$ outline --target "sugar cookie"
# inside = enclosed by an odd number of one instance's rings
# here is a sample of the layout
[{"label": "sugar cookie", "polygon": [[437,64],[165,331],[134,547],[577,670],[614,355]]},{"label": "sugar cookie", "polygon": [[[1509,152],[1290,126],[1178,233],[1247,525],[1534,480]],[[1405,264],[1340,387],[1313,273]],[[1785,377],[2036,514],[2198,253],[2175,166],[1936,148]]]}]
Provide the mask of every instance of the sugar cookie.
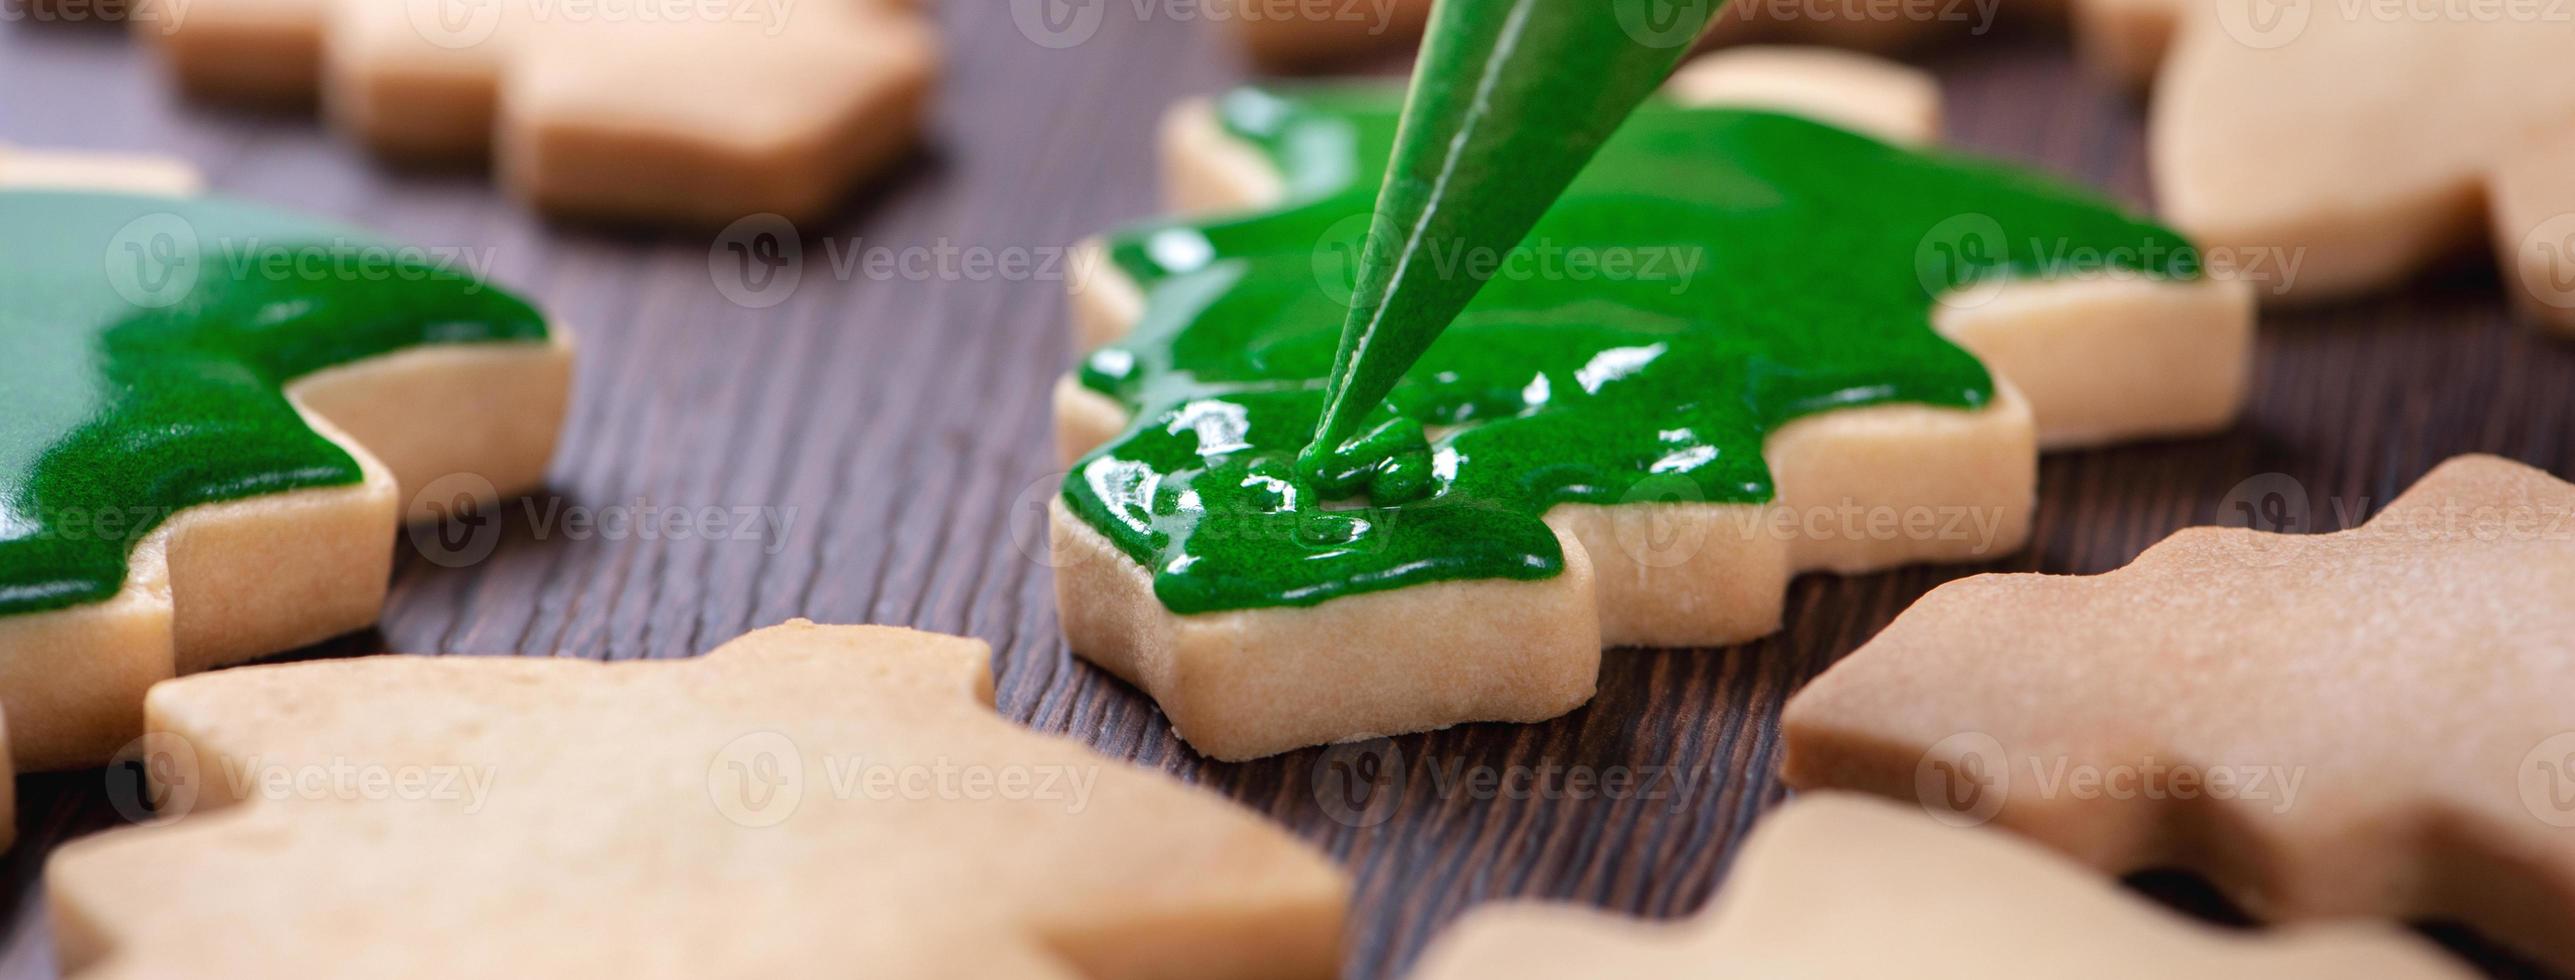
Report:
[{"label": "sugar cookie", "polygon": [[2298,4],[2284,9],[2276,0],[2217,0],[2191,17],[2159,83],[2148,138],[2159,201],[2174,222],[2214,249],[2292,256],[2302,261],[2280,290],[2290,300],[2328,300],[2389,286],[2486,236],[2479,223],[2487,221],[2522,300],[2558,327],[2575,331],[2575,142],[2575,67],[2564,26],[2542,27],[2510,18],[2388,17],[2382,5]]},{"label": "sugar cookie", "polygon": [[1991,831],[1943,826],[1911,808],[1845,794],[1800,796],[1763,820],[1735,861],[1723,889],[1707,908],[1685,924],[1647,923],[1584,909],[1521,902],[1477,910],[1435,942],[1413,980],[1546,980],[1567,975],[1609,980],[1771,980],[1783,977],[1905,977],[1929,980],[2237,978],[2241,980],[2330,980],[2366,976],[2390,980],[2467,980],[2470,976],[2418,941],[2390,929],[2348,926],[2301,928],[2276,937],[2225,931],[2171,914],[2053,855]]},{"label": "sugar cookie", "polygon": [[511,193],[548,212],[582,217],[718,225],[749,214],[771,212],[799,221],[820,217],[856,181],[883,169],[918,140],[938,59],[932,29],[918,12],[892,0],[671,6],[640,0],[612,0],[590,5],[507,0],[461,4],[311,0],[166,0],[185,4],[184,17],[136,19],[136,32],[156,45],[183,87],[202,95],[239,100],[307,99],[317,91],[335,123],[382,153],[415,158],[490,158]]},{"label": "sugar cookie", "polygon": [[2533,468],[2490,457],[2461,457],[2440,466],[2362,527],[2328,535],[2270,535],[2242,529],[2193,528],[2174,535],[2119,571],[2097,576],[1984,575],[1941,586],[1788,703],[1785,775],[1794,786],[1850,788],[1915,799],[1957,821],[1993,820],[2107,871],[2178,863],[2206,874],[2258,915],[2283,920],[2362,916],[2461,919],[2501,939],[2575,967],[2575,834],[2575,605],[2575,488]]},{"label": "sugar cookie", "polygon": [[[0,433],[0,489],[10,507],[11,533],[0,544],[0,698],[20,768],[51,769],[100,764],[141,730],[143,693],[154,681],[313,642],[375,622],[407,497],[450,473],[473,477],[460,491],[483,497],[531,490],[541,480],[564,409],[570,370],[569,341],[526,304],[455,268],[457,256],[391,246],[351,230],[226,199],[0,189],[0,331],[16,348],[0,365],[0,386],[11,393],[12,424]],[[410,501],[416,517],[434,502]]]},{"label": "sugar cookie", "polygon": [[162,683],[148,699],[156,750],[174,758],[156,792],[221,809],[72,842],[55,856],[46,877],[61,958],[73,977],[788,977],[1289,978],[1332,976],[1350,884],[1320,853],[1217,797],[1062,739],[1028,732],[994,714],[988,647],[976,641],[887,627],[822,627],[799,621],[749,634],[700,659],[606,663],[566,658],[393,656],[245,668]]},{"label": "sugar cookie", "polygon": [[112,189],[139,193],[192,194],[202,190],[202,179],[191,166],[182,161],[158,156],[101,153],[27,150],[0,144],[0,189]]},{"label": "sugar cookie", "polygon": [[[2005,168],[1914,151],[1784,114],[1665,103],[1642,110],[1517,253],[1502,272],[1389,401],[1403,411],[1378,437],[1414,441],[1364,510],[1317,509],[1285,464],[1310,430],[1348,284],[1337,277],[1368,223],[1366,175],[1381,174],[1399,96],[1392,89],[1345,86],[1296,93],[1248,90],[1182,109],[1167,130],[1175,196],[1193,207],[1261,208],[1257,213],[1145,226],[1108,239],[1102,274],[1075,285],[1076,327],[1095,353],[1056,389],[1059,442],[1075,469],[1051,510],[1062,621],[1076,651],[1147,690],[1199,751],[1226,760],[1473,720],[1540,721],[1589,699],[1601,646],[1735,643],[1774,631],[1792,574],[1992,558],[2020,547],[2034,496],[2035,448],[2211,430],[2231,421],[2243,399],[2252,302],[2241,284],[2195,277],[2187,242],[2076,191]],[[1716,89],[1922,139],[1931,131],[1918,77],[1830,52],[1729,53],[1684,71]]]}]

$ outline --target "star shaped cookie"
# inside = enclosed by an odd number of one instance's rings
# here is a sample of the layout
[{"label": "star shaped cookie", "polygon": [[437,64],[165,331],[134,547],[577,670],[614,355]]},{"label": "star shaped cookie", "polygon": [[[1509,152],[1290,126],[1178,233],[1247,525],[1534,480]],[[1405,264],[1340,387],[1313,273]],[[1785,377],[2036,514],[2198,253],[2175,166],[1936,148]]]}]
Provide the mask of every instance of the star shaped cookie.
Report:
[{"label": "star shaped cookie", "polygon": [[822,627],[799,621],[749,634],[697,659],[609,663],[564,658],[392,656],[235,669],[165,683],[150,695],[154,750],[172,757],[156,796],[195,803],[183,818],[77,840],[54,856],[46,882],[62,961],[75,978],[365,976],[1032,978],[1326,978],[1334,972],[1349,881],[1322,855],[1225,800],[1062,739],[1031,733],[993,714],[988,647],[975,641],[886,627]]},{"label": "star shaped cookie", "polygon": [[1926,595],[1876,637],[1790,700],[1785,715],[1786,779],[1799,788],[1851,788],[1915,800],[1958,823],[1993,821],[2107,871],[2178,863],[2205,874],[2257,915],[2283,920],[2359,917],[2457,919],[2563,965],[2575,965],[2575,943],[2562,925],[2575,914],[2575,604],[2575,487],[2520,463],[2471,455],[2441,465],[2361,527],[2326,535],[2282,535],[2206,527],[2180,531],[2120,570],[2099,576],[1985,575],[1950,583]]}]

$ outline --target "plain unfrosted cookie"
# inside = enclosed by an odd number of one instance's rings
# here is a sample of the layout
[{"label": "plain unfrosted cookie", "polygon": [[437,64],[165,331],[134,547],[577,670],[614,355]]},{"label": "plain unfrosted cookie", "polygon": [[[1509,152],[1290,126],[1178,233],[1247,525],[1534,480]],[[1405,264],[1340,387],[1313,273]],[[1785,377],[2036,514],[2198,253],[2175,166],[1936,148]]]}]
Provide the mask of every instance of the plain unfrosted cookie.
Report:
[{"label": "plain unfrosted cookie", "polygon": [[202,190],[203,182],[198,173],[184,161],[159,156],[52,150],[32,150],[0,144],[0,189],[111,189],[139,193],[192,194]]},{"label": "plain unfrosted cookie", "polygon": [[413,158],[489,158],[512,194],[549,213],[622,220],[714,225],[764,211],[802,220],[819,217],[857,181],[883,169],[918,140],[938,60],[932,29],[918,12],[894,0],[673,5],[634,0],[582,4],[524,0],[460,3],[333,0],[172,0],[185,16],[135,18],[136,32],[156,45],[185,89],[232,100],[310,99],[317,93],[334,122],[381,153]]},{"label": "plain unfrosted cookie", "polygon": [[[12,416],[0,433],[0,487],[13,507],[11,533],[0,544],[0,697],[19,768],[56,769],[100,764],[141,730],[143,692],[160,679],[300,646],[374,623],[387,586],[398,525],[467,496],[485,502],[539,485],[565,410],[572,352],[567,337],[522,302],[462,272],[457,254],[396,247],[347,228],[224,199],[63,190],[58,179],[34,190],[0,187],[0,332],[14,348],[0,366]],[[60,164],[0,157],[0,180],[17,173],[145,176],[147,186],[184,184],[185,169],[162,162]]]},{"label": "plain unfrosted cookie", "polygon": [[799,621],[749,634],[695,660],[607,663],[561,658],[396,656],[246,668],[164,683],[149,698],[155,751],[173,755],[156,795],[197,798],[192,816],[73,842],[53,858],[46,879],[62,959],[73,977],[794,977],[1286,980],[1332,976],[1350,884],[1322,855],[1224,800],[1063,739],[1031,733],[994,714],[988,647],[976,641],[888,627],[825,627]]},{"label": "plain unfrosted cookie", "polygon": [[[1537,721],[1566,712],[1590,698],[1602,645],[1721,645],[1764,635],[1778,627],[1786,584],[1799,571],[1862,572],[1922,561],[1980,561],[2016,550],[2027,535],[2037,448],[2201,432],[2229,424],[2245,394],[2252,300],[2240,282],[2071,272],[2059,279],[1931,288],[1920,276],[1958,258],[2029,257],[2031,248],[2186,249],[2188,245],[2053,184],[2013,173],[1958,178],[1978,188],[1955,209],[1907,192],[1904,218],[1929,227],[1898,242],[1895,265],[1844,278],[1815,268],[1762,269],[1763,282],[1815,283],[1817,294],[1909,292],[1907,317],[1932,310],[1895,335],[1766,355],[1745,369],[1748,397],[1826,383],[1854,408],[1801,410],[1758,444],[1758,454],[1659,448],[1627,465],[1668,478],[1544,512],[1544,527],[1525,532],[1530,556],[1561,552],[1562,571],[1544,576],[1504,572],[1383,588],[1311,591],[1283,603],[1178,601],[1142,557],[1074,508],[1093,505],[1066,493],[1052,507],[1060,616],[1073,648],[1154,696],[1193,747],[1218,759],[1478,720]],[[1348,159],[1367,136],[1261,130],[1300,113],[1365,99],[1345,87],[1303,97],[1254,90],[1180,108],[1165,128],[1168,182],[1175,206],[1194,211],[1268,209],[1240,216],[1157,224],[1100,245],[1103,273],[1077,284],[1074,309],[1079,341],[1102,349],[1056,388],[1058,441],[1081,489],[1105,501],[1121,494],[1169,495],[1175,483],[1129,464],[1114,441],[1174,434],[1226,456],[1256,414],[1256,402],[1298,389],[1296,381],[1244,383],[1242,397],[1171,395],[1172,386],[1329,361],[1333,229],[1364,228],[1365,192],[1349,182],[1382,171],[1382,160]],[[1792,118],[1749,112],[1650,109],[1629,140],[1674,148],[1694,138],[1694,126],[1744,144],[1675,151],[1674,167],[1720,167],[1705,175],[1639,168],[1638,186],[1726,186],[1749,178],[1744,201],[1772,201],[1761,182],[1830,174],[1910,186],[1946,158],[1928,157]],[[1915,74],[1834,51],[1739,50],[1685,68],[1672,88],[1874,128],[1897,144],[1927,140],[1937,127],[1929,85]],[[1667,354],[1651,327],[1560,372],[1541,366],[1477,398],[1547,404],[1555,392],[1596,394]],[[1870,404],[1868,393],[1904,387],[1832,352],[1914,351],[1962,376],[1999,376],[1986,399]],[[1250,337],[1213,337],[1186,346],[1195,353],[1243,359],[1171,369],[1173,323],[1189,329],[1206,303],[1291,324]],[[1351,533],[1353,517],[1315,514],[1309,527],[1226,526],[1227,539],[1267,543],[1279,553],[1323,553]],[[1839,256],[1904,224],[1860,217],[1813,235],[1813,252]],[[1425,533],[1481,545],[1503,540],[1465,510],[1416,510]],[[1743,500],[1711,496],[1681,475],[1712,461],[1777,493]],[[1661,241],[1651,224],[1663,211],[1540,228],[1531,240],[1582,245],[1554,237],[1643,220],[1636,240]],[[1696,437],[1674,406],[1634,406],[1631,416],[1667,418],[1674,447]],[[1137,527],[1233,477],[1131,510]],[[1796,207],[1701,204],[1671,213],[1800,214]],[[1274,233],[1283,246],[1242,260],[1216,251]],[[1767,152],[1785,142],[1830,147],[1827,163]],[[1733,307],[1722,292],[1677,305],[1669,315]],[[1586,180],[1619,181],[1615,140]],[[1794,229],[1756,228],[1727,239],[1777,244]],[[1272,162],[1271,148],[1291,147],[1308,166],[1291,172]],[[1202,567],[1195,558],[1158,565],[1159,577]],[[1943,177],[1918,188],[1933,196],[1960,189]],[[1137,424],[1135,406],[1159,399],[1154,420]],[[1853,320],[1848,311],[1813,312],[1814,323]],[[1363,515],[1359,535],[1397,521]],[[1242,487],[1283,477],[1247,470]],[[1515,290],[1506,276],[1479,303]],[[1834,213],[1855,214],[1873,205],[1842,202]]]},{"label": "plain unfrosted cookie", "polygon": [[1477,910],[1435,942],[1413,980],[1542,980],[1570,976],[1610,980],[1854,980],[1898,976],[1923,980],[2035,980],[2193,977],[2208,980],[2466,980],[2471,976],[2417,941],[2388,928],[2315,927],[2275,936],[2230,931],[2185,920],[2055,856],[1995,832],[1943,826],[1912,808],[1839,793],[1802,796],[1763,819],[1737,859],[1722,890],[1707,908],[1686,924],[1647,923],[1584,909],[1520,903]]},{"label": "plain unfrosted cookie", "polygon": [[1947,584],[1925,596],[1881,634],[1789,701],[1785,717],[1786,777],[1794,786],[1860,789],[1914,800],[1966,821],[1992,820],[2108,871],[2176,863],[2205,873],[2257,915],[2286,920],[2358,916],[2456,918],[2563,965],[2575,965],[2575,829],[2575,588],[2575,487],[2527,466],[2487,456],[2445,462],[2361,528],[2325,535],[2269,535],[2241,529],[2195,528],[2174,535],[2119,571],[2097,576],[1986,575]]},{"label": "plain unfrosted cookie", "polygon": [[2270,0],[2215,0],[2191,18],[2160,79],[2149,135],[2157,194],[2166,215],[2213,247],[2290,256],[2302,261],[2281,290],[2290,300],[2332,300],[2388,286],[2491,237],[2518,300],[2562,329],[2575,330],[2575,65],[2567,24],[2533,24],[2513,17],[2389,16],[2385,5],[2277,4]]}]

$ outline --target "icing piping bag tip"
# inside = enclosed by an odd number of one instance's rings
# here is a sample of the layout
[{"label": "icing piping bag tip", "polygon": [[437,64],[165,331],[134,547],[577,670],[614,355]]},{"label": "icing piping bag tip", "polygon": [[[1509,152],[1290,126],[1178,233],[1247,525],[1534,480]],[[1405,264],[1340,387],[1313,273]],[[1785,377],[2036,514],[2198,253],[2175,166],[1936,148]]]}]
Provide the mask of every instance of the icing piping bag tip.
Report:
[{"label": "icing piping bag tip", "polygon": [[1631,0],[1437,0],[1407,95],[1395,146],[1360,255],[1358,275],[1313,441],[1300,456],[1299,469],[1309,475],[1334,469],[1352,430],[1483,287],[1496,263],[1457,259],[1501,254],[1515,248],[1625,118],[1668,77],[1721,6],[1716,0],[1668,4]]}]

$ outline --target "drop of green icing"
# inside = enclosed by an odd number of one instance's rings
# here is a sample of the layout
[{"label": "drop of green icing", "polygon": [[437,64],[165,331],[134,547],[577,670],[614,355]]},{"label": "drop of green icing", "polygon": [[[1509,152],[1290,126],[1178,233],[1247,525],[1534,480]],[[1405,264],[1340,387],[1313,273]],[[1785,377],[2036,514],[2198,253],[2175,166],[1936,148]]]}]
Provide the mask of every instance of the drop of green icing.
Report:
[{"label": "drop of green icing", "polygon": [[[2197,276],[2199,256],[2181,237],[2076,189],[2003,166],[1901,148],[1797,117],[1650,102],[1627,121],[1474,300],[1357,428],[1391,447],[1389,471],[1317,473],[1329,486],[1301,477],[1292,462],[1314,431],[1352,285],[1347,269],[1368,215],[1393,138],[1401,94],[1383,86],[1343,86],[1294,91],[1239,90],[1219,102],[1224,125],[1280,169],[1289,201],[1272,212],[1142,226],[1111,236],[1110,260],[1143,289],[1147,304],[1131,335],[1087,357],[1078,380],[1135,413],[1130,429],[1080,462],[1063,487],[1070,510],[1153,573],[1156,596],[1176,613],[1289,605],[1449,579],[1542,579],[1560,573],[1564,556],[1540,517],[1560,503],[1764,502],[1774,494],[1761,451],[1767,433],[1810,413],[1894,402],[1972,409],[1990,401],[1994,384],[1982,365],[1931,329],[1934,298],[1972,280],[2123,271],[2181,280]],[[1356,485],[1386,495],[1354,503],[1330,502]]]},{"label": "drop of green icing", "polygon": [[0,341],[11,347],[0,368],[9,411],[0,420],[0,615],[39,612],[107,600],[122,587],[132,546],[176,511],[193,505],[361,481],[357,461],[309,428],[281,393],[284,384],[317,370],[425,344],[544,340],[546,324],[527,303],[475,280],[424,250],[401,250],[335,225],[221,199],[18,191],[0,193]]}]

